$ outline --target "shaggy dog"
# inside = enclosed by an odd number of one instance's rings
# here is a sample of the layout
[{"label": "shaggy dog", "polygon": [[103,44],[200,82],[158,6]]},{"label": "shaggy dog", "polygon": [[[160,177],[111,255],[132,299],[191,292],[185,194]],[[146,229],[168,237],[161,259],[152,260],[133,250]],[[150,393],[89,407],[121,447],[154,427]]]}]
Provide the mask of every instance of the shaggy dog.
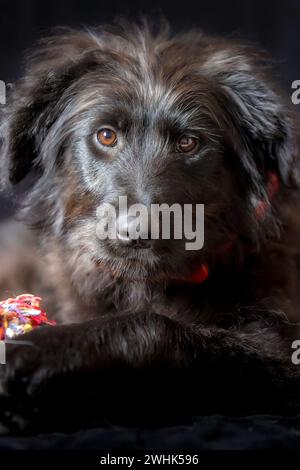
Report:
[{"label": "shaggy dog", "polygon": [[[25,74],[10,94],[1,119],[1,175],[3,187],[19,187],[22,180],[24,198],[20,216],[28,231],[23,228],[17,242],[13,243],[9,235],[3,243],[1,297],[29,291],[43,297],[47,313],[62,325],[37,329],[7,347],[7,365],[0,369],[0,399],[3,423],[8,427],[21,427],[39,413],[60,416],[67,408],[70,418],[75,402],[77,418],[103,416],[109,411],[116,414],[167,409],[172,414],[182,406],[195,412],[279,410],[297,404],[299,369],[291,360],[293,340],[300,339],[299,238],[299,174],[298,125],[288,103],[271,79],[269,58],[253,47],[192,32],[172,36],[165,27],[156,32],[147,26],[124,25],[92,31],[63,30],[43,41],[28,60]],[[119,196],[127,196],[129,203],[205,204],[205,242],[202,251],[185,250],[185,239],[130,240],[126,231],[114,240],[99,240],[96,233],[98,206],[103,203],[117,205]],[[207,267],[205,278],[197,279],[197,269]]]}]

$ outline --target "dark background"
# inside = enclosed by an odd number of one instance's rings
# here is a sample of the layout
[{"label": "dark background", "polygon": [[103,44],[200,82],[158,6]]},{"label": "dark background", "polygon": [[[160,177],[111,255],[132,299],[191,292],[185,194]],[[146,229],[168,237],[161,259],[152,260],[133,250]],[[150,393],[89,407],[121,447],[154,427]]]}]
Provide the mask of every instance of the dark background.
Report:
[{"label": "dark background", "polygon": [[[196,27],[200,28],[209,33],[241,37],[256,43],[268,50],[274,59],[276,67],[276,74],[287,92],[291,95],[291,82],[300,78],[300,0],[181,0],[141,0],[137,1],[121,0],[49,0],[0,0],[0,79],[7,83],[12,82],[22,73],[22,58],[24,51],[33,45],[36,40],[54,26],[61,25],[68,25],[77,27],[95,25],[112,21],[115,16],[124,15],[133,19],[137,18],[142,14],[149,16],[155,21],[161,13],[168,19],[174,31]],[[10,205],[6,199],[0,199],[0,217],[4,217],[10,210]]]}]

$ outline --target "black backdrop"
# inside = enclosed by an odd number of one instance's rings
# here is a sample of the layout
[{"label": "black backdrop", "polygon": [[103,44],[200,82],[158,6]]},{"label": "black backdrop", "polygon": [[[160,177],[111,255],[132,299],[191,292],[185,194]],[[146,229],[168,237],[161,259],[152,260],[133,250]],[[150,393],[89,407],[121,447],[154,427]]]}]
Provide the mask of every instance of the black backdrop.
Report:
[{"label": "black backdrop", "polygon": [[[133,19],[143,14],[149,15],[153,18],[161,13],[169,20],[174,31],[194,26],[199,27],[210,33],[242,37],[261,45],[271,53],[277,64],[278,77],[289,94],[291,82],[300,78],[300,0],[181,0],[136,0],[132,1],[126,0],[0,0],[0,79],[8,83],[16,79],[21,74],[22,52],[33,45],[35,40],[54,26],[61,25],[77,26],[94,25],[112,20],[116,16],[121,14]],[[9,210],[8,201],[0,199],[0,217],[6,215]]]}]

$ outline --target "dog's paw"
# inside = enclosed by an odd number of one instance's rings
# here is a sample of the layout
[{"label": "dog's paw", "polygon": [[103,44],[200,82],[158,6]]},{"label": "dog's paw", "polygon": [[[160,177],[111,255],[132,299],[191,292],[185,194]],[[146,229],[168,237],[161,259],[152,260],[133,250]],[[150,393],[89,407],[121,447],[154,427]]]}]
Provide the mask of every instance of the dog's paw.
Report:
[{"label": "dog's paw", "polygon": [[16,338],[15,340],[6,342],[6,364],[1,367],[0,378],[0,396],[13,396],[22,393],[32,397],[43,383],[59,366],[57,343],[51,327],[42,327],[34,331],[21,337]]},{"label": "dog's paw", "polygon": [[63,367],[63,360],[62,353],[63,349],[58,347],[58,339],[56,335],[56,328],[48,327],[42,327],[28,334],[6,343],[6,363],[0,366],[0,433],[6,432],[7,429],[17,431],[25,428],[34,415],[38,413],[42,400],[40,399],[49,381],[55,377]]}]

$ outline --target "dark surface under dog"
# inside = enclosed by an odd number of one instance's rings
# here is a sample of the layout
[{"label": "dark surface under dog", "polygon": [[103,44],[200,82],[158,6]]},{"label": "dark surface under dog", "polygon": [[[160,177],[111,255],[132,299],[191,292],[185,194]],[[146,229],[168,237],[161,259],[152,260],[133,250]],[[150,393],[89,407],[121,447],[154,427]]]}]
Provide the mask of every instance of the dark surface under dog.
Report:
[{"label": "dark surface under dog", "polygon": [[0,450],[82,450],[95,450],[105,452],[121,451],[129,453],[136,451],[145,452],[149,451],[212,450],[247,450],[270,449],[300,449],[300,416],[290,417],[260,415],[244,417],[234,417],[213,415],[211,416],[193,417],[190,422],[167,427],[155,428],[136,427],[130,428],[112,425],[108,423],[91,429],[86,429],[70,434],[58,433],[44,434],[28,437],[6,437],[0,438]]}]

